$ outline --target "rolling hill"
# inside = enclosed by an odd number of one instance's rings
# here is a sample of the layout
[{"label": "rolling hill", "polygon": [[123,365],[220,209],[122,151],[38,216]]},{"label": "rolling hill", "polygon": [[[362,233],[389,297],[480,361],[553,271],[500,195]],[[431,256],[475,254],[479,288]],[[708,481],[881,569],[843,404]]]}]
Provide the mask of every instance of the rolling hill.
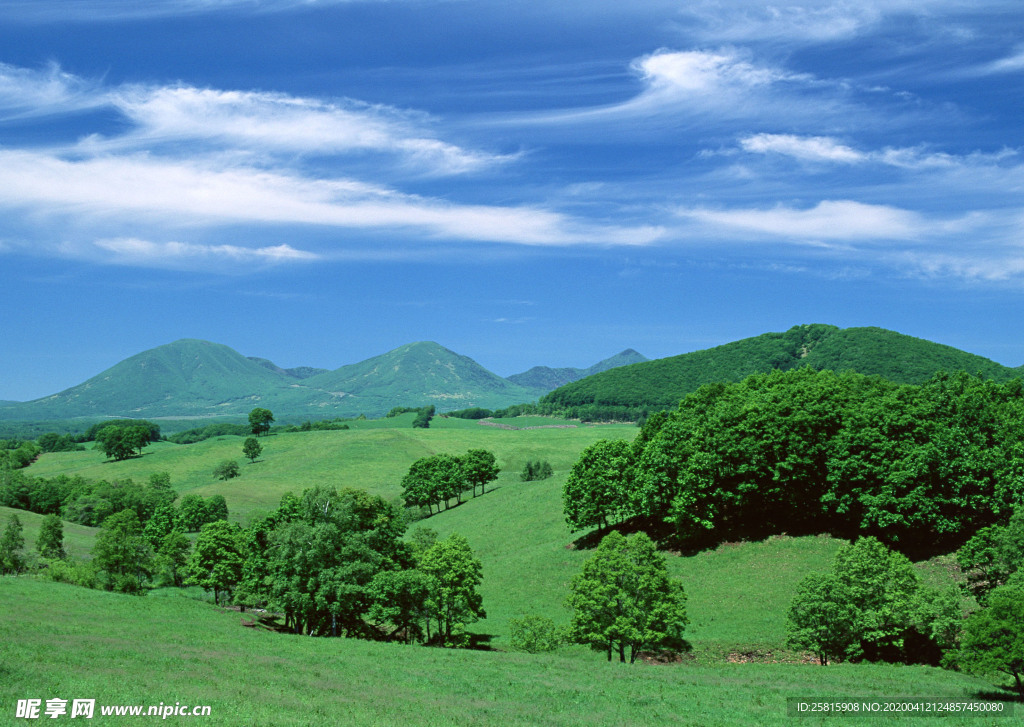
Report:
[{"label": "rolling hill", "polygon": [[646,361],[646,357],[632,349],[627,349],[586,369],[571,367],[552,368],[545,366],[536,366],[523,373],[510,375],[507,379],[518,385],[534,389],[551,390],[594,374],[618,367]]},{"label": "rolling hill", "polygon": [[985,358],[944,345],[875,327],[841,328],[824,324],[797,325],[785,332],[767,333],[709,349],[626,366],[599,373],[561,387],[542,397],[541,401],[563,406],[582,406],[590,404],[636,407],[673,407],[685,395],[708,383],[738,381],[751,374],[777,369],[787,370],[804,366],[838,371],[851,370],[870,375],[878,375],[899,383],[921,383],[940,370],[974,372],[995,380],[1005,380],[1021,376],[1021,368],[1009,368]]}]

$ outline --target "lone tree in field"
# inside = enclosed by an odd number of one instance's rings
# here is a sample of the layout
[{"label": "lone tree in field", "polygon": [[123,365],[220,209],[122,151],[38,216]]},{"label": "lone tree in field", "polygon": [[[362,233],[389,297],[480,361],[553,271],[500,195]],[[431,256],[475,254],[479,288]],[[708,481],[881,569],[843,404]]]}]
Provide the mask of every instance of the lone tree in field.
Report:
[{"label": "lone tree in field", "polygon": [[798,648],[807,648],[814,652],[823,667],[833,660],[845,657],[857,641],[855,626],[856,613],[842,585],[833,574],[811,573],[801,581],[787,616],[787,626],[789,633],[788,644]]},{"label": "lone tree in field", "polygon": [[1007,585],[995,589],[989,594],[987,606],[974,614],[967,620],[956,660],[959,665],[967,671],[979,674],[1003,673],[1014,677],[1017,691],[1024,698],[1024,614],[1024,587],[1017,585]]},{"label": "lone tree in field", "polygon": [[227,459],[222,461],[214,468],[213,473],[219,480],[227,480],[240,475],[240,469],[238,463],[234,460]]},{"label": "lone tree in field", "polygon": [[243,455],[249,459],[251,463],[254,463],[264,449],[254,437],[248,437],[243,444]]},{"label": "lone tree in field", "polygon": [[271,411],[267,409],[257,407],[250,412],[248,418],[252,433],[257,437],[270,431],[271,424],[274,422],[274,417]]},{"label": "lone tree in field", "polygon": [[681,583],[669,577],[665,560],[657,551],[654,544],[646,534],[640,532],[628,539],[618,532],[613,532],[603,538],[593,556],[583,563],[582,572],[573,578],[567,605],[575,611],[570,628],[570,639],[607,653],[608,661],[617,650],[621,662],[626,662],[626,648],[630,650],[629,661],[633,664],[639,652],[646,650],[677,651],[686,647],[682,635],[688,621],[685,608],[686,597]]},{"label": "lone tree in field", "polygon": [[63,559],[66,555],[63,544],[63,522],[58,514],[50,514],[43,518],[36,543],[36,548],[42,557],[53,559]]}]

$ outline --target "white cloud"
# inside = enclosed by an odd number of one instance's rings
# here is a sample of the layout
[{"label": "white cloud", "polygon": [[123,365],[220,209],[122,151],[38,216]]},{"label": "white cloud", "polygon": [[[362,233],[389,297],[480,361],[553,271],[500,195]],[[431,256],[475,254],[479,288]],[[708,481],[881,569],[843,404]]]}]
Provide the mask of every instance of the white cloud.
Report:
[{"label": "white cloud", "polygon": [[1014,54],[981,67],[980,72],[990,74],[1014,73],[1024,71],[1024,48],[1018,48]]},{"label": "white cloud", "polygon": [[102,100],[97,97],[95,86],[81,78],[65,72],[56,64],[50,64],[40,70],[31,69],[0,63],[0,116],[8,118],[20,116],[32,116],[93,107],[101,104]]},{"label": "white cloud", "polygon": [[882,10],[868,2],[805,2],[783,6],[706,0],[688,5],[683,14],[697,22],[699,35],[721,41],[735,42],[757,40],[817,42],[849,38],[878,22],[882,15]]},{"label": "white cloud", "polygon": [[226,262],[243,264],[297,262],[318,260],[320,256],[306,251],[298,250],[286,244],[251,248],[234,245],[210,245],[176,242],[155,242],[134,238],[97,239],[93,244],[96,249],[108,254],[107,261],[120,264],[178,268]]},{"label": "white cloud", "polygon": [[314,179],[294,173],[274,172],[243,166],[217,167],[208,162],[168,160],[144,155],[104,157],[70,161],[42,152],[0,150],[0,207],[28,210],[37,216],[67,215],[83,221],[145,221],[167,227],[265,223],[368,229],[408,228],[433,237],[539,245],[604,244],[646,244],[661,236],[661,230],[651,226],[630,227],[584,223],[556,212],[536,208],[457,204],[409,195],[347,179]]},{"label": "white cloud", "polygon": [[865,161],[868,157],[863,153],[855,150],[848,146],[839,143],[833,138],[820,136],[804,137],[787,134],[772,134],[763,133],[745,137],[739,141],[745,151],[756,153],[775,153],[790,156],[807,161],[820,161],[853,164]]},{"label": "white cloud", "polygon": [[337,103],[273,93],[202,89],[188,86],[156,87],[133,86],[119,89],[109,94],[110,102],[139,127],[132,134],[109,141],[90,139],[89,146],[94,149],[147,145],[167,141],[196,140],[251,149],[325,155],[354,152],[377,151],[400,155],[410,162],[439,173],[461,173],[475,170],[508,158],[471,151],[424,135],[410,115],[389,107],[373,106],[352,101]]},{"label": "white cloud", "polygon": [[873,205],[847,200],[821,202],[812,208],[800,209],[778,205],[769,209],[683,209],[678,212],[683,218],[737,234],[750,234],[804,241],[911,240],[936,229],[935,225],[914,212],[884,205]]}]

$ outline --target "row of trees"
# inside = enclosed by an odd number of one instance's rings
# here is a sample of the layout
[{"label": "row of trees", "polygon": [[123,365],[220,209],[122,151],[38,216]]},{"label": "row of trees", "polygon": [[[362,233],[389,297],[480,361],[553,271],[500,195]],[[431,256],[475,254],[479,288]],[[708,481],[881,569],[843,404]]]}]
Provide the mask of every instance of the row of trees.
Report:
[{"label": "row of trees", "polygon": [[584,450],[567,479],[564,491],[565,516],[574,531],[639,517],[668,528],[684,539],[707,534],[717,538],[757,536],[783,532],[829,532],[848,538],[867,533],[905,552],[950,552],[979,528],[1005,521],[1024,492],[1024,387],[1019,380],[999,384],[962,374],[937,376],[922,386],[898,385],[876,377],[804,369],[751,376],[739,383],[708,385],[683,399],[676,411],[651,415],[633,443],[601,441]]},{"label": "row of trees", "polygon": [[496,479],[500,471],[493,453],[483,449],[473,449],[460,456],[442,453],[422,457],[413,463],[401,483],[403,499],[407,506],[419,508],[426,507],[431,515],[435,507],[440,511],[442,502],[447,510],[453,497],[460,504],[464,492],[471,490],[473,497],[477,496],[477,487],[483,495],[487,484]]}]

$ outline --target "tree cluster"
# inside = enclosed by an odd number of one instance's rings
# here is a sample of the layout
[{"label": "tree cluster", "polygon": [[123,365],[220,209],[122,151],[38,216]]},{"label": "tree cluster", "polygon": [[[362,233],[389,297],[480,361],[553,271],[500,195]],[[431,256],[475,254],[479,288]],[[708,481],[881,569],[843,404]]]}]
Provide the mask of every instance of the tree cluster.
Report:
[{"label": "tree cluster", "polygon": [[477,497],[477,487],[483,495],[487,484],[496,479],[500,471],[493,453],[482,449],[473,449],[460,456],[442,453],[423,457],[414,462],[402,480],[402,497],[407,506],[419,508],[426,507],[431,515],[435,507],[440,511],[442,502],[447,510],[453,498],[460,504],[464,492],[471,490],[473,497]]},{"label": "tree cluster", "polygon": [[524,466],[523,470],[520,474],[521,481],[537,481],[547,479],[553,476],[553,469],[550,463],[546,460],[529,460]]},{"label": "tree cluster", "polygon": [[143,425],[125,424],[111,424],[97,431],[95,438],[95,449],[102,449],[106,457],[115,461],[120,461],[142,455],[142,449],[151,442],[151,431]]},{"label": "tree cluster", "polygon": [[1007,520],[1014,504],[1024,496],[1024,427],[1024,385],[1018,380],[1000,384],[963,374],[936,376],[921,386],[895,384],[876,377],[801,369],[750,376],[739,383],[707,385],[682,400],[675,412],[651,414],[634,443],[601,442],[585,450],[566,483],[564,503],[567,520],[574,531],[637,517],[669,527],[681,538],[758,536],[783,532],[830,532],[843,537],[873,535],[904,552],[949,552],[979,528]]},{"label": "tree cluster", "polygon": [[438,542],[432,533],[408,543],[402,540],[405,527],[401,513],[383,499],[358,490],[319,488],[305,490],[301,496],[285,495],[278,510],[252,523],[243,533],[242,563],[237,581],[222,580],[219,585],[226,591],[235,590],[235,601],[250,606],[260,606],[284,613],[286,626],[296,633],[312,635],[381,638],[452,645],[461,642],[461,627],[485,615],[477,588],[481,578],[481,567],[464,538],[455,534]]}]

